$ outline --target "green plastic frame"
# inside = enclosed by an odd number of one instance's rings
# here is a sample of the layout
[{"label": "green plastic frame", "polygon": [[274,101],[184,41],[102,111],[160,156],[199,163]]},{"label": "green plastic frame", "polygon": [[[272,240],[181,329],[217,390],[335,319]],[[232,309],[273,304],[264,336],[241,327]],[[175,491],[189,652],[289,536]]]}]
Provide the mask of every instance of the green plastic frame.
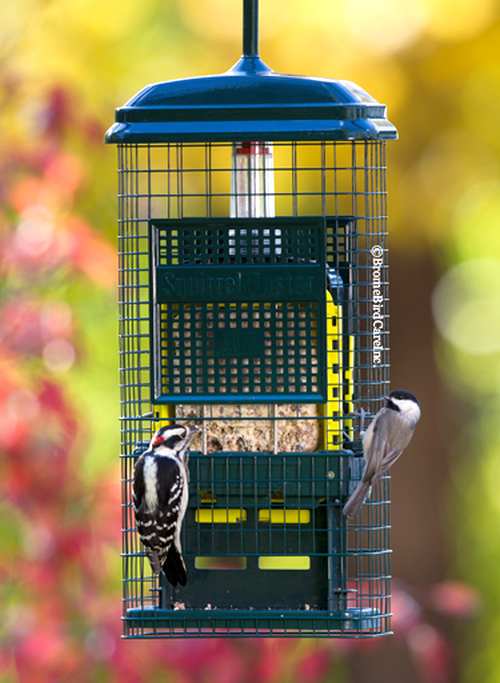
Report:
[{"label": "green plastic frame", "polygon": [[[150,334],[152,354],[151,392],[154,404],[193,403],[290,403],[325,402],[327,389],[325,329],[326,313],[325,293],[326,281],[325,243],[325,217],[286,218],[246,219],[212,218],[176,220],[152,219],[149,224],[150,274]],[[254,367],[259,391],[237,391],[248,384],[245,363]],[[317,355],[312,377],[305,370],[311,359],[301,355],[304,350]],[[162,325],[175,332],[176,341],[163,338]],[[175,343],[181,360],[168,356],[169,343]],[[201,374],[199,384],[212,391],[194,391],[190,385]],[[293,354],[286,345],[289,338],[300,341]],[[226,365],[224,358],[236,364],[237,378]],[[253,324],[241,319],[253,313],[258,319]],[[170,383],[168,391],[163,389],[164,375]],[[298,381],[290,381],[290,376],[301,377],[301,389]],[[229,390],[220,390],[228,377]],[[214,315],[224,317],[225,323],[213,319]],[[201,331],[194,332],[195,326],[205,325]],[[215,369],[208,368],[207,362],[214,362]],[[272,319],[263,323],[264,315]],[[279,374],[280,361],[283,372]]]}]

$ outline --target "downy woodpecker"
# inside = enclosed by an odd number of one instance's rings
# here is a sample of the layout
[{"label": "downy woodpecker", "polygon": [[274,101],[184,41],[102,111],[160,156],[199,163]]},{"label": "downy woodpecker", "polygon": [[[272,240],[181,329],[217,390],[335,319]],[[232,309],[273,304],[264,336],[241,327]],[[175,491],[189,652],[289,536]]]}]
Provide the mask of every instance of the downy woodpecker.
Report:
[{"label": "downy woodpecker", "polygon": [[173,424],[159,429],[154,435],[148,448],[138,459],[135,466],[133,489],[133,500],[137,530],[144,546],[154,572],[159,573],[162,569],[167,579],[174,587],[178,584],[185,585],[187,578],[186,568],[182,554],[180,534],[188,500],[188,484],[189,478],[188,467],[189,445],[199,428]]}]

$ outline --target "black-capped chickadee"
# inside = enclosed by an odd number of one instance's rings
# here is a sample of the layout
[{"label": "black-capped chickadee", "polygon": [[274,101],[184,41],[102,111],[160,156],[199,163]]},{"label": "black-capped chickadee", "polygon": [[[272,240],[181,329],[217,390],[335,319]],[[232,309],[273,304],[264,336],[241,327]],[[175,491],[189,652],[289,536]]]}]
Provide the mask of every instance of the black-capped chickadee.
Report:
[{"label": "black-capped chickadee", "polygon": [[419,404],[415,396],[409,392],[402,390],[397,390],[390,393],[384,405],[375,416],[362,436],[362,441],[365,464],[362,479],[344,507],[342,512],[347,516],[353,516],[357,514],[371,488],[389,469],[400,456],[409,444],[421,415]]},{"label": "black-capped chickadee", "polygon": [[180,534],[188,502],[188,459],[190,443],[199,429],[195,427],[174,424],[158,429],[152,439],[148,449],[138,458],[135,467],[133,487],[133,500],[137,530],[144,546],[154,572],[158,573],[163,570],[168,580],[173,586],[186,584],[187,574],[182,552]]}]

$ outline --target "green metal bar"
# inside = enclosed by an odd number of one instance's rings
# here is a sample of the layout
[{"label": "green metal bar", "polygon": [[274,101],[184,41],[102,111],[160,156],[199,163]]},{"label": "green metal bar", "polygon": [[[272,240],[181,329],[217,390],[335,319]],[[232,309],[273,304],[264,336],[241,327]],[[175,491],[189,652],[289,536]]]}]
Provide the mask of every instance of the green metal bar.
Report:
[{"label": "green metal bar", "polygon": [[[312,393],[265,393],[259,394],[240,393],[222,394],[198,394],[194,396],[187,394],[177,394],[173,396],[164,395],[155,397],[154,403],[159,405],[166,404],[195,404],[212,403],[223,404],[258,403],[262,404],[275,403],[322,403],[325,399],[324,394]],[[269,416],[259,417],[254,415],[247,417],[238,417],[237,420],[262,421],[269,421]],[[234,416],[217,416],[213,418],[204,418],[204,421],[236,420]],[[224,373],[219,372],[219,366],[215,366],[216,370],[215,378],[216,384],[220,386],[220,378]],[[301,419],[314,421],[320,419],[316,416],[301,416]],[[297,420],[296,416],[284,417],[279,419]],[[197,420],[203,419],[197,416]],[[224,376],[229,377],[229,373]],[[298,356],[295,354],[296,361]]]},{"label": "green metal bar", "polygon": [[243,5],[243,53],[245,56],[254,57],[258,56],[258,0],[244,0]]}]

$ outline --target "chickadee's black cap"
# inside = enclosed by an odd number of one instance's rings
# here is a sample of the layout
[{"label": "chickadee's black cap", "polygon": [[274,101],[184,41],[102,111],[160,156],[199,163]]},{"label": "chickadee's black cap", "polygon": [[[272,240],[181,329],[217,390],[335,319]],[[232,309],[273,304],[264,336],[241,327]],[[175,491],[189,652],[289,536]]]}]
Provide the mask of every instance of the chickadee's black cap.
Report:
[{"label": "chickadee's black cap", "polygon": [[393,391],[389,394],[389,398],[393,398],[401,400],[411,400],[418,404],[420,404],[415,395],[410,392],[403,390],[398,389]]}]

